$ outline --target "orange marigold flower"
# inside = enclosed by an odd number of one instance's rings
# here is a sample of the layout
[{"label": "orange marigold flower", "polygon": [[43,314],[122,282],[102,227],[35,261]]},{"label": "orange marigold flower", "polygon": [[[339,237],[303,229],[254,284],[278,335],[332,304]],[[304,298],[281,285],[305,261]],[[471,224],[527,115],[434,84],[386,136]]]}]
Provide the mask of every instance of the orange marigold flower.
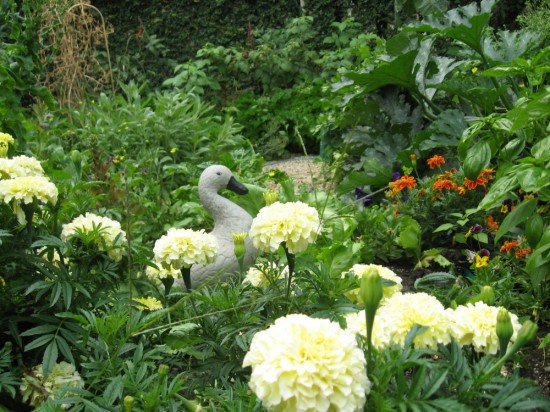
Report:
[{"label": "orange marigold flower", "polygon": [[474,190],[478,185],[477,181],[473,181],[467,178],[464,178],[464,186],[469,190]]},{"label": "orange marigold flower", "polygon": [[492,180],[494,178],[493,175],[495,172],[495,170],[494,169],[486,168],[480,174],[480,176],[488,180]]},{"label": "orange marigold flower", "polygon": [[400,191],[406,188],[414,188],[417,186],[416,179],[412,176],[407,175],[403,175],[401,178],[393,182],[389,183],[390,187],[392,187],[392,195],[396,194]]},{"label": "orange marigold flower", "polygon": [[491,231],[497,232],[499,228],[499,224],[498,222],[494,220],[494,218],[490,215],[485,219],[485,223],[488,230]]},{"label": "orange marigold flower", "polygon": [[427,163],[430,168],[431,169],[435,169],[433,168],[438,167],[445,163],[445,158],[439,155],[434,155],[434,156],[428,159],[427,162]]},{"label": "orange marigold flower", "polygon": [[464,196],[466,192],[466,189],[462,186],[458,186],[456,189],[457,191],[460,196]]},{"label": "orange marigold flower", "polygon": [[450,180],[446,179],[442,180],[440,180],[436,181],[433,185],[433,189],[436,190],[440,190],[442,191],[446,189],[449,190],[453,190],[457,188],[456,184]]},{"label": "orange marigold flower", "polygon": [[526,256],[526,255],[531,253],[533,251],[529,248],[524,248],[520,250],[515,254],[515,255],[517,259],[520,259]]},{"label": "orange marigold flower", "polygon": [[500,249],[501,252],[505,252],[509,253],[513,248],[519,248],[519,244],[517,240],[514,240],[510,241],[506,241]]}]

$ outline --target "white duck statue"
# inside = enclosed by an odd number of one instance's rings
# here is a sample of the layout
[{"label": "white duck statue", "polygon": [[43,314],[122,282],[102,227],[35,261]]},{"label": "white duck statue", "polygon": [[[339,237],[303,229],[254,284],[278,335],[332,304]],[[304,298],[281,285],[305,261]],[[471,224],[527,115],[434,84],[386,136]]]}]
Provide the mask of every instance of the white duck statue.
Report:
[{"label": "white duck statue", "polygon": [[[218,240],[218,257],[213,263],[206,265],[192,265],[191,270],[191,287],[195,288],[214,276],[219,276],[219,280],[225,279],[233,274],[240,268],[234,252],[234,241],[231,233],[248,233],[253,219],[251,215],[241,207],[218,193],[221,189],[228,189],[240,195],[248,194],[248,189],[234,177],[230,169],[222,165],[214,165],[206,168],[202,173],[199,179],[198,188],[199,196],[202,204],[212,217],[214,222],[214,227],[210,233]],[[258,254],[258,250],[254,246],[248,235],[245,240],[246,253],[244,257],[243,267],[246,268],[253,264]]]}]

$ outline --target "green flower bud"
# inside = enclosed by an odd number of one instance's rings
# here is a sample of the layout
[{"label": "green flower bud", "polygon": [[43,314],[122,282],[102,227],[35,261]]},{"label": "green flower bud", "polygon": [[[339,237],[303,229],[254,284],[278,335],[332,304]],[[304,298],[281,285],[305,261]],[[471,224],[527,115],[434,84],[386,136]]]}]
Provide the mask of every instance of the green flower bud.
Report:
[{"label": "green flower bud", "polygon": [[160,377],[163,377],[167,375],[169,371],[169,366],[164,364],[160,364],[158,369],[158,373]]},{"label": "green flower bud", "polygon": [[270,190],[269,190],[265,192],[264,191],[263,196],[266,206],[268,206],[274,203],[278,200],[278,196],[277,192]]},{"label": "green flower bud", "polygon": [[468,303],[474,303],[480,301],[481,301],[488,305],[493,305],[495,301],[495,297],[493,288],[492,287],[487,285],[482,287],[480,293],[477,295],[473,297],[468,300]]},{"label": "green flower bud", "polygon": [[377,268],[371,268],[361,277],[360,284],[360,295],[364,303],[365,307],[374,312],[376,311],[383,296],[383,288],[382,279],[378,272]]},{"label": "green flower bud", "polygon": [[499,340],[499,345],[501,357],[505,354],[510,340],[514,332],[512,323],[510,315],[508,311],[504,308],[500,308],[497,315],[496,333]]},{"label": "green flower bud", "polygon": [[132,396],[129,395],[125,396],[123,403],[124,403],[124,408],[125,412],[131,412],[133,407],[134,401],[135,403],[135,398]]},{"label": "green flower bud", "polygon": [[232,235],[234,242],[234,253],[238,260],[243,259],[245,255],[246,251],[245,244],[245,240],[247,236],[247,235],[246,231],[241,233],[232,233]]},{"label": "green flower bud", "polygon": [[527,319],[523,324],[518,332],[518,334],[513,346],[518,350],[525,345],[531,342],[536,336],[538,330],[538,326],[533,322]]}]

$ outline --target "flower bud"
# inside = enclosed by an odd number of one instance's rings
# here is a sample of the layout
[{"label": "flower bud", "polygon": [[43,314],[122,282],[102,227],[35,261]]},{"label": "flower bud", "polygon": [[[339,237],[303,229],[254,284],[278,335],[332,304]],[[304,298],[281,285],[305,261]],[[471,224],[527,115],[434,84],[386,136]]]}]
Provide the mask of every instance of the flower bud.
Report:
[{"label": "flower bud", "polygon": [[378,272],[377,268],[371,268],[361,277],[360,284],[360,295],[364,303],[365,307],[374,312],[376,311],[383,296],[383,288],[382,279]]},{"label": "flower bud", "polygon": [[518,349],[531,342],[536,336],[538,330],[538,326],[533,322],[527,319],[523,324],[518,332],[514,346]]},{"label": "flower bud", "polygon": [[163,377],[167,375],[169,371],[169,366],[164,364],[160,364],[158,369],[158,373],[160,377]]},{"label": "flower bud", "polygon": [[501,356],[505,354],[510,340],[513,335],[514,331],[510,315],[508,311],[504,308],[500,308],[497,315],[496,333],[499,340],[499,348]]},{"label": "flower bud", "polygon": [[131,412],[133,408],[133,405],[135,401],[135,398],[132,396],[128,395],[124,397],[124,402],[123,400],[124,406],[124,411],[127,412]]},{"label": "flower bud", "polygon": [[495,297],[493,289],[491,286],[485,285],[487,286],[483,286],[479,294],[473,297],[468,300],[468,303],[473,303],[481,301],[488,305],[493,305],[495,300]]},{"label": "flower bud", "polygon": [[246,231],[241,233],[232,233],[232,235],[234,242],[234,253],[238,260],[243,259],[245,255],[246,251],[245,244],[245,240],[247,236],[247,235]]},{"label": "flower bud", "polygon": [[268,206],[274,203],[278,200],[278,196],[277,192],[270,190],[269,190],[265,192],[264,191],[263,196],[266,206]]}]

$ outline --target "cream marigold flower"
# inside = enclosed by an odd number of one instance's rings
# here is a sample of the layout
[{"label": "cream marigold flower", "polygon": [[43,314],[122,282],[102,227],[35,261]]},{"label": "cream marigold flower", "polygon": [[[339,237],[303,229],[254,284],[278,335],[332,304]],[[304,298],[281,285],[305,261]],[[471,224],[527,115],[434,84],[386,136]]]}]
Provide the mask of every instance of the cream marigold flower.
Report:
[{"label": "cream marigold flower", "polygon": [[159,265],[159,269],[149,266],[146,267],[145,273],[148,278],[154,281],[169,277],[170,276],[174,278],[181,276],[181,273],[179,269],[175,269],[171,267],[169,268],[165,268]]},{"label": "cream marigold flower", "polygon": [[99,237],[96,242],[98,249],[104,251],[103,241],[107,249],[107,253],[110,259],[114,261],[121,261],[126,241],[126,235],[125,231],[121,229],[120,223],[114,220],[91,213],[86,213],[85,215],[81,215],[74,219],[71,223],[62,226],[61,240],[65,241],[78,236],[78,232],[89,233],[95,231],[99,231]]},{"label": "cream marigold flower", "polygon": [[266,252],[275,252],[279,247],[281,243],[285,242],[288,251],[293,254],[304,251],[309,245],[314,242],[320,225],[319,215],[316,209],[301,202],[294,202],[284,203],[276,202],[268,206],[262,208],[254,219],[250,230],[249,235],[253,242],[255,247]]},{"label": "cream marigold flower", "polygon": [[166,234],[156,241],[154,248],[154,256],[157,266],[167,269],[179,269],[183,267],[189,267],[195,264],[206,265],[212,262],[216,259],[218,251],[218,246],[216,238],[212,235],[207,233],[203,230],[196,231],[189,229],[182,229],[170,228]]},{"label": "cream marigold flower", "polygon": [[418,348],[436,348],[438,343],[447,344],[452,340],[449,329],[451,324],[444,307],[434,296],[423,293],[397,293],[388,298],[383,300],[376,314],[373,329],[373,335],[378,335],[378,341],[382,344],[388,341],[403,346],[407,334],[415,323],[428,329],[414,338],[413,345]]},{"label": "cream marigold flower", "polygon": [[[387,298],[402,290],[402,279],[390,269],[381,265],[371,264],[356,264],[348,271],[341,274],[342,279],[350,274],[360,279],[370,270],[373,268],[377,270],[381,278],[395,282],[395,285],[383,287],[383,298]],[[360,293],[360,287],[347,292],[345,296],[352,301],[360,305],[364,305]]]},{"label": "cream marigold flower", "polygon": [[257,333],[253,338],[249,351],[244,358],[243,365],[253,367],[249,386],[268,409],[272,411],[362,411],[371,385],[366,376],[364,352],[357,346],[355,336],[348,331],[341,329],[338,324],[327,319],[312,318],[301,314],[293,314],[278,319],[267,329]]},{"label": "cream marigold flower", "polygon": [[44,176],[44,171],[40,162],[35,158],[22,155],[21,156],[17,156],[10,159],[4,158],[0,158],[0,178],[8,179],[11,178],[31,176]]},{"label": "cream marigold flower", "polygon": [[160,310],[164,308],[161,302],[157,299],[153,297],[148,297],[146,298],[134,298],[133,300],[138,303],[139,303],[138,307],[142,309],[146,309],[152,311]]},{"label": "cream marigold flower", "polygon": [[[496,333],[497,317],[500,307],[490,306],[480,301],[473,304],[468,304],[459,306],[454,310],[447,310],[452,323],[451,332],[452,337],[462,346],[467,345],[472,345],[475,351],[493,355],[497,353],[499,349],[499,340]],[[510,313],[512,324],[514,331],[511,341],[514,341],[521,326],[518,319],[517,315]]]},{"label": "cream marigold flower", "polygon": [[243,284],[249,283],[255,287],[263,286],[267,285],[269,277],[273,280],[282,279],[288,276],[288,266],[285,266],[282,270],[278,268],[276,264],[272,262],[271,265],[263,264],[261,263],[248,269],[244,279],[243,280]]},{"label": "cream marigold flower", "polygon": [[22,202],[26,204],[32,203],[35,198],[41,202],[55,204],[57,201],[58,191],[55,185],[49,181],[48,177],[40,176],[27,176],[4,180],[0,180],[0,197],[6,205],[13,200],[17,202]]},{"label": "cream marigold flower", "polygon": [[[70,395],[70,390],[60,389],[63,387],[84,388],[84,381],[76,370],[74,365],[63,361],[55,364],[49,376],[45,379],[43,373],[42,364],[34,367],[31,373],[24,375],[20,386],[20,390],[24,402],[36,408],[47,399],[59,399]],[[62,403],[61,408],[66,409],[71,405],[68,403]]]}]

